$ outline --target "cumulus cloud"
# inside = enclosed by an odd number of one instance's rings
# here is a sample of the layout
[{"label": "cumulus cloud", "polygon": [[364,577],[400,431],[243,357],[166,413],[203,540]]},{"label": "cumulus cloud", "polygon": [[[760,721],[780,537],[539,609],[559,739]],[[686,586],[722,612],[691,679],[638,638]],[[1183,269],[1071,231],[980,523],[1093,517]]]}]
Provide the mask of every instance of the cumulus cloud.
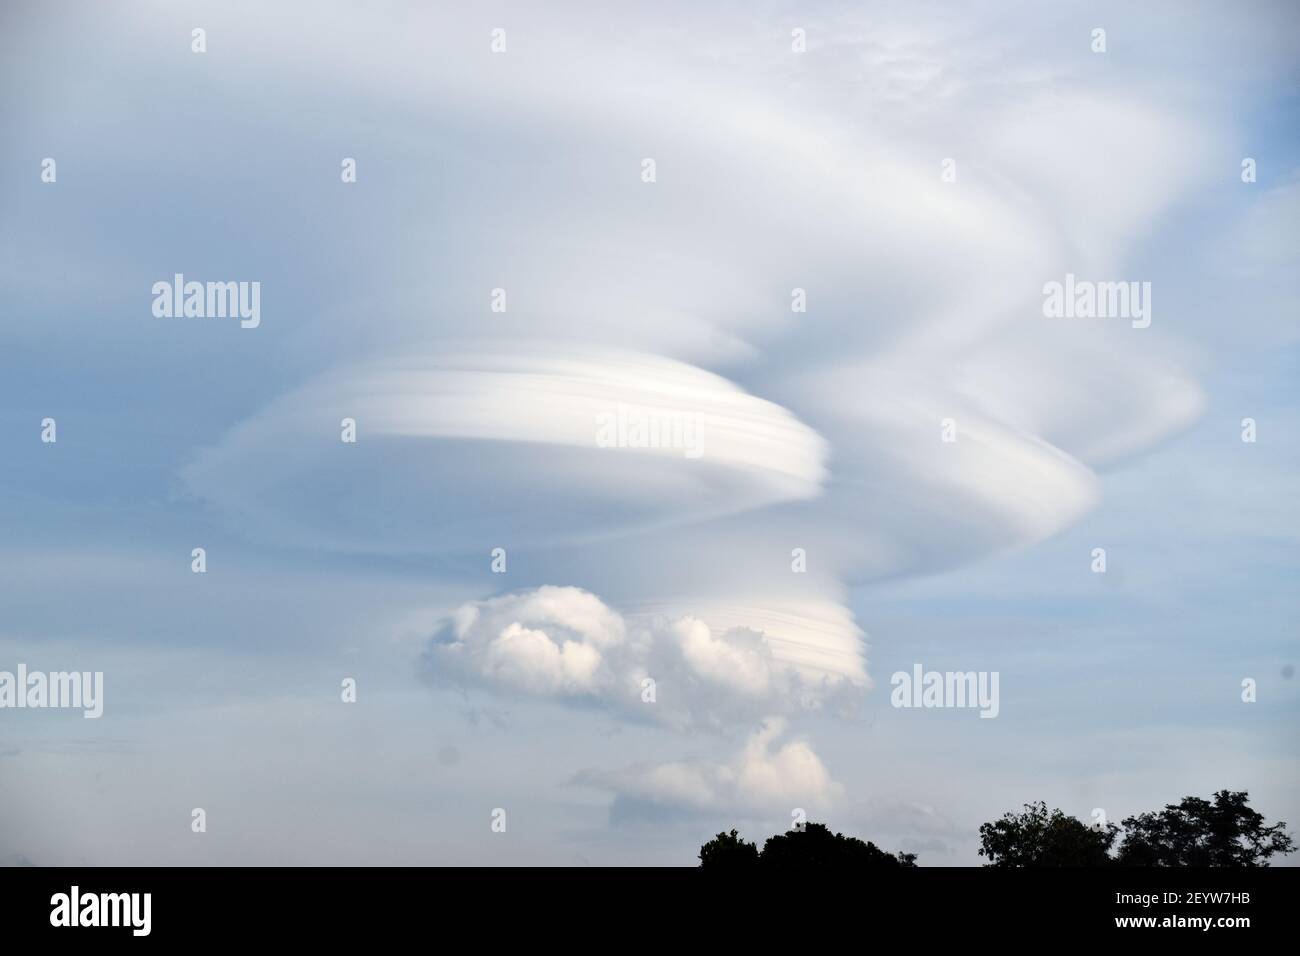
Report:
[{"label": "cumulus cloud", "polygon": [[[653,628],[656,621],[671,620],[683,629],[691,621],[690,634],[683,639],[683,647],[689,646],[691,656],[721,673],[730,672],[720,678],[743,683],[756,681],[758,676],[751,668],[732,669],[733,660],[738,667],[742,656],[737,649],[758,645],[768,650],[777,667],[790,669],[800,675],[807,689],[846,684],[858,687],[870,687],[863,635],[849,610],[836,601],[806,597],[794,600],[775,592],[758,597],[729,601],[713,596],[680,600],[639,602],[624,609],[628,619]],[[816,709],[811,700],[805,709]]]},{"label": "cumulus cloud", "polygon": [[784,719],[772,716],[751,735],[737,754],[723,761],[689,760],[633,766],[619,771],[584,770],[575,777],[573,782],[613,793],[612,817],[652,814],[656,811],[706,813],[718,811],[789,814],[792,808],[801,807],[810,812],[823,812],[843,804],[845,789],[834,779],[807,741],[796,739],[777,744],[788,728]]},{"label": "cumulus cloud", "polygon": [[814,608],[815,618],[733,606],[700,609],[704,617],[685,614],[670,616],[644,608],[626,617],[577,587],[545,586],[462,605],[434,636],[425,662],[431,679],[468,681],[502,693],[598,704],[626,716],[660,722],[676,728],[722,729],[734,722],[772,713],[849,709],[867,684],[860,635],[847,613]]}]

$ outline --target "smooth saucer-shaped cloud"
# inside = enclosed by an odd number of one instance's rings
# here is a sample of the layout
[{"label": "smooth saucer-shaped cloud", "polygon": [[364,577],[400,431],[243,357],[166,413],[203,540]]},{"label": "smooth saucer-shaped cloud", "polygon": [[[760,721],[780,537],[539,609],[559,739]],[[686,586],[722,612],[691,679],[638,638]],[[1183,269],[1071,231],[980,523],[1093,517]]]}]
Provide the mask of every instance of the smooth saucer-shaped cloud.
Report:
[{"label": "smooth saucer-shaped cloud", "polygon": [[[826,557],[848,582],[858,582],[878,576],[943,568],[1008,548],[1031,545],[1063,530],[1091,508],[1099,496],[1096,476],[1082,463],[1038,436],[987,414],[973,395],[956,391],[942,374],[901,354],[887,360],[822,371],[796,398],[799,406],[835,444],[834,475],[816,518],[823,523]],[[860,529],[856,536],[839,533],[842,528]]]},{"label": "smooth saucer-shaped cloud", "polygon": [[[388,553],[429,552],[580,540],[726,514],[818,495],[824,474],[825,442],[781,406],[748,394],[719,376],[669,358],[609,349],[553,349],[517,342],[507,346],[373,362],[325,376],[277,400],[200,453],[183,474],[190,490],[227,514],[238,529],[288,544]],[[347,420],[355,422],[355,442],[343,441]]]}]

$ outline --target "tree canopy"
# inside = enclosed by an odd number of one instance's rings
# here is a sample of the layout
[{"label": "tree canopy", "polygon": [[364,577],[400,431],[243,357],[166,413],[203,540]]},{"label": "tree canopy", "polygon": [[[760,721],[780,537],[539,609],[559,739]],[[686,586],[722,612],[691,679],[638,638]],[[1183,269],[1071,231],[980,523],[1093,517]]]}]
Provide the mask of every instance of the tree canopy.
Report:
[{"label": "tree canopy", "polygon": [[[1010,812],[979,827],[980,853],[991,867],[1086,867],[1109,866],[1176,867],[1267,867],[1272,856],[1291,853],[1296,847],[1283,822],[1268,825],[1262,815],[1248,806],[1248,792],[1220,790],[1209,800],[1190,796],[1159,811],[1126,817],[1121,824],[1089,825],[1041,801],[1025,804],[1021,812]],[[700,866],[715,869],[899,868],[916,866],[916,854],[887,852],[871,842],[832,831],[825,824],[809,822],[767,839],[762,848],[741,838],[736,829],[719,833],[699,849]]]},{"label": "tree canopy", "polygon": [[832,831],[824,824],[808,822],[785,833],[769,837],[760,852],[755,844],[742,841],[734,828],[728,833],[720,833],[700,848],[700,866],[714,868],[730,867],[799,868],[884,868],[916,867],[915,854],[890,854],[873,843]]},{"label": "tree canopy", "polygon": [[1113,823],[1103,827],[1091,827],[1058,809],[1048,810],[1044,801],[1026,804],[1022,813],[1007,813],[997,821],[982,824],[979,829],[981,840],[980,855],[988,858],[990,867],[1027,867],[1096,866],[1110,862],[1109,852],[1119,830]]},{"label": "tree canopy", "polygon": [[740,839],[736,830],[732,829],[729,833],[720,833],[701,847],[699,852],[700,866],[717,868],[728,867],[742,867],[757,865],[759,854],[756,844]]},{"label": "tree canopy", "polygon": [[1248,792],[1216,791],[1212,801],[1190,796],[1160,811],[1124,818],[1118,852],[1110,853],[1122,829],[1113,824],[1092,827],[1041,802],[1026,804],[1023,813],[1007,813],[999,820],[980,826],[981,854],[989,859],[988,865],[1001,867],[1118,865],[1157,867],[1194,866],[1227,867],[1267,867],[1270,856],[1293,852],[1294,844],[1283,821],[1267,827],[1263,816],[1248,806]]},{"label": "tree canopy", "polygon": [[1156,866],[1263,867],[1273,855],[1291,853],[1295,842],[1285,831],[1285,822],[1266,827],[1263,816],[1249,807],[1247,793],[1223,790],[1215,793],[1212,801],[1187,796],[1180,803],[1167,805],[1163,810],[1124,819],[1124,838],[1119,848],[1117,860],[1121,865]]}]

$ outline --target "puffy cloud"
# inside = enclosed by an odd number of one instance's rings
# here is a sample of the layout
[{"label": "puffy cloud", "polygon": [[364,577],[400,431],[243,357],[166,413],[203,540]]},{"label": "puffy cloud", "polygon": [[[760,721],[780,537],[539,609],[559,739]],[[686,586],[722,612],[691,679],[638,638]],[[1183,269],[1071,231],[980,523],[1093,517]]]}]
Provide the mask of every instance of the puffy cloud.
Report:
[{"label": "puffy cloud", "polygon": [[[573,782],[612,792],[615,797],[612,816],[659,810],[671,812],[706,813],[718,811],[788,814],[793,807],[801,807],[810,812],[823,812],[844,803],[845,789],[833,779],[824,764],[806,741],[795,739],[776,745],[787,729],[785,719],[772,717],[750,736],[737,754],[725,761],[688,760],[635,766],[612,772],[588,770],[577,775]],[[640,808],[629,812],[628,805]]]},{"label": "puffy cloud", "polygon": [[441,662],[473,672],[492,685],[541,696],[613,695],[618,678],[610,673],[604,653],[617,652],[625,643],[626,633],[622,619],[591,594],[576,588],[544,587],[522,595],[512,595],[463,606],[455,613],[451,628],[453,639],[439,647]]},{"label": "puffy cloud", "polygon": [[566,640],[557,644],[543,631],[526,628],[512,622],[487,646],[484,658],[485,672],[495,679],[540,693],[585,693],[593,689],[595,673],[601,663],[600,653],[590,645],[578,641]]},{"label": "puffy cloud", "polygon": [[[803,687],[815,696],[826,688],[844,685],[870,687],[863,637],[850,611],[838,602],[811,598],[791,599],[775,593],[731,602],[714,597],[685,600],[641,602],[624,609],[629,619],[653,627],[656,621],[677,620],[677,627],[690,630],[679,637],[684,655],[699,661],[700,667],[720,671],[720,679],[740,683],[756,684],[765,674],[771,682],[770,670],[758,667],[754,657],[744,652],[760,646],[778,669],[788,668],[801,677]],[[815,709],[816,705],[811,698],[804,708]]]},{"label": "puffy cloud", "polygon": [[762,634],[736,629],[715,637],[707,624],[695,618],[684,618],[671,624],[671,630],[686,665],[705,680],[711,681],[740,695],[762,696],[768,691],[772,678],[769,649],[764,645]]},{"label": "puffy cloud", "polygon": [[[429,676],[437,680],[467,680],[503,693],[597,703],[623,715],[662,722],[673,727],[721,729],[736,721],[772,713],[849,709],[867,684],[859,633],[846,612],[804,607],[816,618],[756,611],[747,612],[744,606],[703,607],[703,617],[685,614],[672,617],[643,608],[626,618],[588,592],[574,587],[547,586],[462,605],[432,640],[426,660]],[[648,679],[654,681],[653,701],[644,700]]]}]

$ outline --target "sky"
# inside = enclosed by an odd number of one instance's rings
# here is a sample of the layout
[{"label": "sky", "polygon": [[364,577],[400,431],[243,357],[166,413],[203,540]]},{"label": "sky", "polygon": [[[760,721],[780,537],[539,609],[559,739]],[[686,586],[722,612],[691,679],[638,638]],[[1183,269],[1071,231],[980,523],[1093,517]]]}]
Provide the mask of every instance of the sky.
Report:
[{"label": "sky", "polygon": [[[0,863],[48,865],[693,865],[699,845],[724,827],[759,841],[805,816],[933,865],[979,865],[978,825],[1038,799],[1087,821],[1122,817],[1221,789],[1244,790],[1269,820],[1300,821],[1298,374],[1300,370],[1300,15],[1291,3],[992,3],[610,4],[18,3],[0,13],[0,671],[103,672],[103,716],[67,709],[0,709]],[[259,283],[258,321],[158,314],[154,286],[184,281]],[[894,673],[997,673],[998,708],[894,706]],[[1044,287],[1067,278],[1141,288],[1147,315],[1048,316]]]}]

